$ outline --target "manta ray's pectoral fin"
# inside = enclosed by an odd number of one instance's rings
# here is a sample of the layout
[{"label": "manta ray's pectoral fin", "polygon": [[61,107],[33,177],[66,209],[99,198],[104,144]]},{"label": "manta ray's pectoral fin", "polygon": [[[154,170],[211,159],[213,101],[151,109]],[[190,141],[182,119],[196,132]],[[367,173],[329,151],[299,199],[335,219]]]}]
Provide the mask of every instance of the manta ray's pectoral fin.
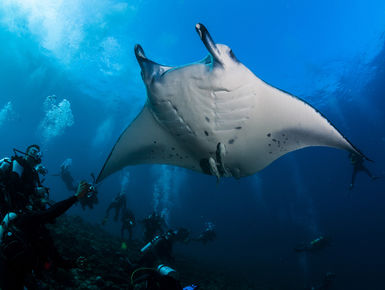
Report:
[{"label": "manta ray's pectoral fin", "polygon": [[105,178],[115,172],[129,165],[144,164],[167,164],[179,166],[200,172],[200,167],[198,163],[185,148],[180,145],[175,138],[171,135],[162,127],[158,123],[154,118],[149,108],[145,106],[140,114],[122,134],[114,146],[99,175],[96,181],[98,183]]}]

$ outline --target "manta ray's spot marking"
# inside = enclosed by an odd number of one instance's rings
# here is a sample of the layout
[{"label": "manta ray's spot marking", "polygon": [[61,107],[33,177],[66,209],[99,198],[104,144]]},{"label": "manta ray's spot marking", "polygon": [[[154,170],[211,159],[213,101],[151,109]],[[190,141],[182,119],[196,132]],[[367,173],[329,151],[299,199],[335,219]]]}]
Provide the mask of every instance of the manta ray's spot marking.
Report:
[{"label": "manta ray's spot marking", "polygon": [[170,149],[174,151],[176,149],[173,147]]},{"label": "manta ray's spot marking", "polygon": [[269,146],[271,146],[270,142],[268,145]]},{"label": "manta ray's spot marking", "polygon": [[268,132],[267,137],[271,137],[271,133],[269,133]]},{"label": "manta ray's spot marking", "polygon": [[232,144],[236,141],[234,139],[230,139],[229,141],[228,139],[228,144]]},{"label": "manta ray's spot marking", "polygon": [[210,119],[206,116],[205,118],[207,122],[210,122]]},{"label": "manta ray's spot marking", "polygon": [[156,142],[158,141],[153,141],[154,144],[158,143]]},{"label": "manta ray's spot marking", "polygon": [[209,133],[206,131],[204,131],[205,135],[208,136],[209,136]]},{"label": "manta ray's spot marking", "polygon": [[237,127],[235,127],[235,129],[240,130],[243,128],[240,126]]}]

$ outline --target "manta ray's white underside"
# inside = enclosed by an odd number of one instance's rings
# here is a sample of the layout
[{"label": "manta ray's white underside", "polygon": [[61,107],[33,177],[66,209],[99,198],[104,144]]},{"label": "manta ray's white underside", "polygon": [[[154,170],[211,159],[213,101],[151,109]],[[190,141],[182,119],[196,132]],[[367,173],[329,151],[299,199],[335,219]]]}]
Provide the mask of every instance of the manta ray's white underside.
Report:
[{"label": "manta ray's white underside", "polygon": [[267,84],[258,78],[234,57],[233,53],[227,46],[215,44],[203,25],[197,25],[197,30],[210,53],[208,57],[200,62],[180,67],[172,68],[159,65],[146,58],[142,49],[137,45],[136,55],[141,66],[143,79],[147,88],[148,100],[141,113],[123,133],[115,145],[98,178],[98,182],[113,173],[128,165],[151,163],[174,165],[209,174],[208,158],[218,160],[217,144],[224,144],[225,152],[222,164],[230,174],[236,177],[249,176],[262,169],[281,156],[289,152],[310,146],[328,146],[342,149],[360,154],[347,139],[342,136],[334,126],[311,106],[299,99]]}]

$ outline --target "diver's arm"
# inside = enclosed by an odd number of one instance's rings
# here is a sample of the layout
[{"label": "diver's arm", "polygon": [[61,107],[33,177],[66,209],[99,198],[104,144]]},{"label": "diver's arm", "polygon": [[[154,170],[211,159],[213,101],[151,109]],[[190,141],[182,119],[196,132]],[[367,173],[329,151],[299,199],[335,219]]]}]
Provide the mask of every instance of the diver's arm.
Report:
[{"label": "diver's arm", "polygon": [[45,210],[23,215],[21,218],[25,219],[25,223],[47,223],[52,221],[61,215],[65,212],[77,201],[88,193],[88,189],[89,185],[85,182],[81,182],[78,187],[77,193],[75,195],[64,200],[56,203],[48,209]]},{"label": "diver's arm", "polygon": [[25,214],[20,217],[20,224],[26,224],[24,225],[33,224],[37,224],[41,223],[42,224],[50,222],[61,215],[66,211],[78,200],[76,196],[72,196],[72,197],[66,199],[62,201],[56,203],[48,209],[47,209],[43,211],[39,211]]}]

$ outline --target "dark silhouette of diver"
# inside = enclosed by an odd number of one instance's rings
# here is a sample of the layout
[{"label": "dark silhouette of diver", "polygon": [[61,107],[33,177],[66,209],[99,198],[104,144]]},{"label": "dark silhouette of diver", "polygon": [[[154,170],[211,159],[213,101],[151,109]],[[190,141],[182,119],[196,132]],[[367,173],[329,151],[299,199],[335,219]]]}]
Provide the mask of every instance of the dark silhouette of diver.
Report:
[{"label": "dark silhouette of diver", "polygon": [[122,221],[121,230],[121,239],[123,242],[124,238],[124,233],[126,229],[129,233],[129,239],[131,242],[132,238],[132,230],[135,225],[136,225],[135,218],[135,217],[132,211],[128,209],[124,208],[121,215],[121,223]]},{"label": "dark silhouette of diver", "polygon": [[193,241],[200,242],[203,244],[205,244],[216,239],[216,235],[215,226],[213,223],[207,221],[205,230],[196,238],[192,239]]},{"label": "dark silhouette of diver", "polygon": [[355,183],[356,175],[357,173],[361,171],[366,173],[372,180],[375,180],[379,178],[378,176],[374,176],[364,165],[364,157],[361,155],[355,154],[357,153],[350,152],[349,154],[349,158],[353,167],[352,177],[350,187],[349,185],[349,189],[353,189]]},{"label": "dark silhouette of diver", "polygon": [[154,212],[143,219],[142,221],[144,228],[144,242],[149,242],[156,235],[161,235],[165,232],[166,226],[167,228],[166,223],[163,217],[159,214],[154,211]]},{"label": "dark silhouette of diver", "polygon": [[122,192],[120,192],[111,202],[106,211],[105,217],[104,218],[102,222],[102,225],[105,225],[109,217],[109,212],[110,214],[111,209],[115,209],[114,222],[118,221],[119,215],[122,210],[122,214],[126,209],[127,208],[126,203],[126,197],[124,193]]},{"label": "dark silhouette of diver", "polygon": [[72,164],[72,159],[70,158],[68,158],[61,164],[60,169],[60,173],[58,174],[53,175],[56,176],[60,176],[63,182],[65,183],[66,187],[69,191],[76,192],[77,188],[75,181],[71,173],[70,168]]}]

